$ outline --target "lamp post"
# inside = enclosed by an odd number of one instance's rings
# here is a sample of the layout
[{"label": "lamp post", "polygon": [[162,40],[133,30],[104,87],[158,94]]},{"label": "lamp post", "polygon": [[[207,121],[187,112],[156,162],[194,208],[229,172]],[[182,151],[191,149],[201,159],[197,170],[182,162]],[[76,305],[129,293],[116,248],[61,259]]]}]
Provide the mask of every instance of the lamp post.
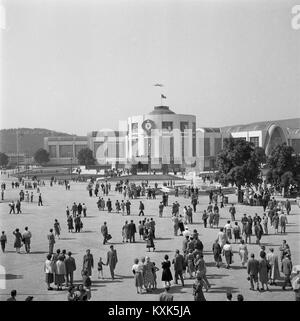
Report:
[{"label": "lamp post", "polygon": [[70,162],[71,170],[70,168],[71,174],[71,181],[73,177],[73,168],[72,167],[73,157],[70,158],[71,164]]}]

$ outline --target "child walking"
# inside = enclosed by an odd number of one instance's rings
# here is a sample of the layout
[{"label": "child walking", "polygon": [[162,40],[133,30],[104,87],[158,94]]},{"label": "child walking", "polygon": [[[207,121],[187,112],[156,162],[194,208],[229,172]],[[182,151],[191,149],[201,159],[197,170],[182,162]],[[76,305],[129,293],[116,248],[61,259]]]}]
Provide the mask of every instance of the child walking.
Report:
[{"label": "child walking", "polygon": [[102,261],[102,257],[100,257],[98,264],[98,280],[100,277],[100,273],[103,280],[104,279],[103,272],[103,265],[104,265],[106,264]]}]

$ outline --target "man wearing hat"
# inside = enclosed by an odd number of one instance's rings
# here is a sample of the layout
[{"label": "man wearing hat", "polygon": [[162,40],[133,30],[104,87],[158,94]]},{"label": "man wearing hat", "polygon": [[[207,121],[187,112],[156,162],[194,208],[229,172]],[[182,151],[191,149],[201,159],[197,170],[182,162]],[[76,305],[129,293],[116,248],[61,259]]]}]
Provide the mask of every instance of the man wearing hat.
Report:
[{"label": "man wearing hat", "polygon": [[251,254],[251,258],[248,262],[247,268],[248,278],[248,279],[250,282],[251,287],[250,290],[254,290],[254,283],[256,283],[257,291],[259,291],[258,277],[259,267],[259,261],[254,258],[255,257],[253,253]]},{"label": "man wearing hat", "polygon": [[76,265],[75,260],[72,256],[72,254],[69,250],[68,255],[68,256],[65,260],[66,273],[67,287],[70,283],[71,287],[73,284],[73,276],[74,272],[76,269]]}]

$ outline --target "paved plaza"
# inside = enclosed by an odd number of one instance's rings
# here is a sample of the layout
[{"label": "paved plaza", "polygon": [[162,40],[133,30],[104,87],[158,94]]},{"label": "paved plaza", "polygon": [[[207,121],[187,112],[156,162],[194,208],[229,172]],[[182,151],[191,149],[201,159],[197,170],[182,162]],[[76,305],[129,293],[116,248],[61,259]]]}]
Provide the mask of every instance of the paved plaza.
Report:
[{"label": "paved plaza", "polygon": [[[82,259],[86,249],[90,249],[94,257],[94,268],[92,278],[92,300],[108,301],[115,300],[158,300],[158,294],[163,291],[163,285],[161,281],[161,263],[166,253],[172,259],[177,248],[181,251],[183,236],[173,236],[173,224],[171,220],[171,206],[165,208],[163,218],[158,218],[158,206],[161,196],[157,196],[157,200],[148,200],[142,196],[145,207],[145,217],[153,217],[156,222],[155,252],[148,253],[146,249],[146,242],[140,239],[137,232],[136,237],[137,243],[122,243],[121,231],[125,221],[133,219],[137,226],[140,219],[138,215],[139,199],[132,200],[132,214],[129,216],[97,210],[96,196],[89,197],[87,189],[87,183],[71,183],[71,190],[67,191],[64,186],[59,185],[49,186],[49,181],[41,190],[44,206],[37,206],[37,194],[35,193],[34,203],[22,202],[22,215],[9,214],[8,202],[18,198],[19,189],[11,189],[10,178],[2,176],[1,182],[7,181],[7,189],[5,193],[5,201],[0,204],[0,229],[6,231],[8,241],[5,254],[0,253],[0,261],[5,270],[0,272],[0,300],[6,300],[11,290],[15,288],[18,292],[17,300],[23,301],[28,295],[33,295],[36,300],[57,300],[66,301],[67,291],[47,291],[43,266],[48,250],[48,243],[47,236],[49,229],[53,227],[54,219],[58,219],[62,228],[60,240],[56,239],[55,250],[58,248],[73,252],[77,267],[74,278],[77,283],[81,282]],[[232,290],[234,301],[240,292],[246,300],[253,301],[257,300],[264,301],[281,301],[294,300],[294,292],[290,290],[283,291],[280,286],[270,286],[271,292],[250,291],[246,270],[241,265],[238,253],[238,245],[233,244],[234,255],[231,269],[216,268],[211,250],[213,241],[217,238],[218,229],[204,228],[201,219],[203,210],[207,208],[208,202],[208,196],[200,196],[197,211],[193,218],[195,223],[189,226],[189,229],[197,229],[200,239],[204,245],[204,258],[206,262],[208,279],[212,286],[208,293],[203,292],[208,301],[226,300],[226,290]],[[270,235],[262,237],[262,242],[266,247],[267,252],[271,245],[279,255],[278,249],[285,238],[290,246],[294,265],[300,263],[300,253],[299,240],[300,208],[292,202],[292,209],[288,218],[287,235],[275,234],[273,228],[269,227]],[[139,258],[148,255],[160,270],[157,272],[158,290],[148,294],[137,294],[135,289],[132,268],[134,258]],[[68,204],[70,208],[74,201],[87,204],[87,217],[83,219],[83,231],[79,233],[68,233],[65,208]],[[118,263],[116,269],[116,278],[113,282],[110,278],[109,268],[104,266],[104,280],[97,279],[97,262],[101,256],[106,262],[106,253],[109,248],[109,244],[114,244],[118,254]],[[25,254],[23,246],[20,254],[15,253],[13,231],[18,227],[22,233],[26,225],[32,233],[31,254]],[[170,292],[174,295],[174,300],[193,300],[192,289],[193,280],[187,279],[184,288],[180,285],[173,285]],[[253,216],[256,212],[262,217],[262,207],[236,205],[237,212],[236,217],[239,223],[244,212]],[[103,239],[99,229],[105,220],[112,238],[108,245],[102,245]],[[220,210],[220,226],[224,226],[229,217],[228,206]],[[112,201],[113,207],[116,199],[122,200],[122,195],[114,191],[114,183],[112,183],[112,191],[109,195]],[[182,197],[176,198],[180,205],[180,214],[184,205],[190,205],[190,200]],[[253,252],[258,258],[259,250],[259,245],[252,244],[248,246],[249,253]],[[229,195],[229,202],[236,202],[236,195]],[[169,196],[169,206],[175,201],[175,197]],[[174,278],[173,266],[171,270]],[[254,235],[251,242],[255,241]],[[4,283],[6,288],[2,289]]]}]

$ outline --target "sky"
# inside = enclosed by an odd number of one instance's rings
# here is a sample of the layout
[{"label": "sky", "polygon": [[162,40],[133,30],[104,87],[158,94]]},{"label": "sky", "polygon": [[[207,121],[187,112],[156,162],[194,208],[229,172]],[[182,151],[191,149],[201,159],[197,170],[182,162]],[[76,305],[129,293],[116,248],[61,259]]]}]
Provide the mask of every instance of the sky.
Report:
[{"label": "sky", "polygon": [[[197,127],[224,126],[267,120],[273,120],[300,117],[300,31],[291,28],[292,8],[299,0],[200,0],[196,1],[182,0],[154,0],[149,1],[101,0],[3,0],[0,7],[1,31],[1,107],[0,128],[34,127],[51,129],[81,135],[103,128],[118,129],[118,121],[133,115],[146,114],[159,104],[161,92],[168,98],[163,101],[175,112],[181,114],[195,114],[197,118]],[[153,87],[154,83],[162,83],[164,87]]]}]

